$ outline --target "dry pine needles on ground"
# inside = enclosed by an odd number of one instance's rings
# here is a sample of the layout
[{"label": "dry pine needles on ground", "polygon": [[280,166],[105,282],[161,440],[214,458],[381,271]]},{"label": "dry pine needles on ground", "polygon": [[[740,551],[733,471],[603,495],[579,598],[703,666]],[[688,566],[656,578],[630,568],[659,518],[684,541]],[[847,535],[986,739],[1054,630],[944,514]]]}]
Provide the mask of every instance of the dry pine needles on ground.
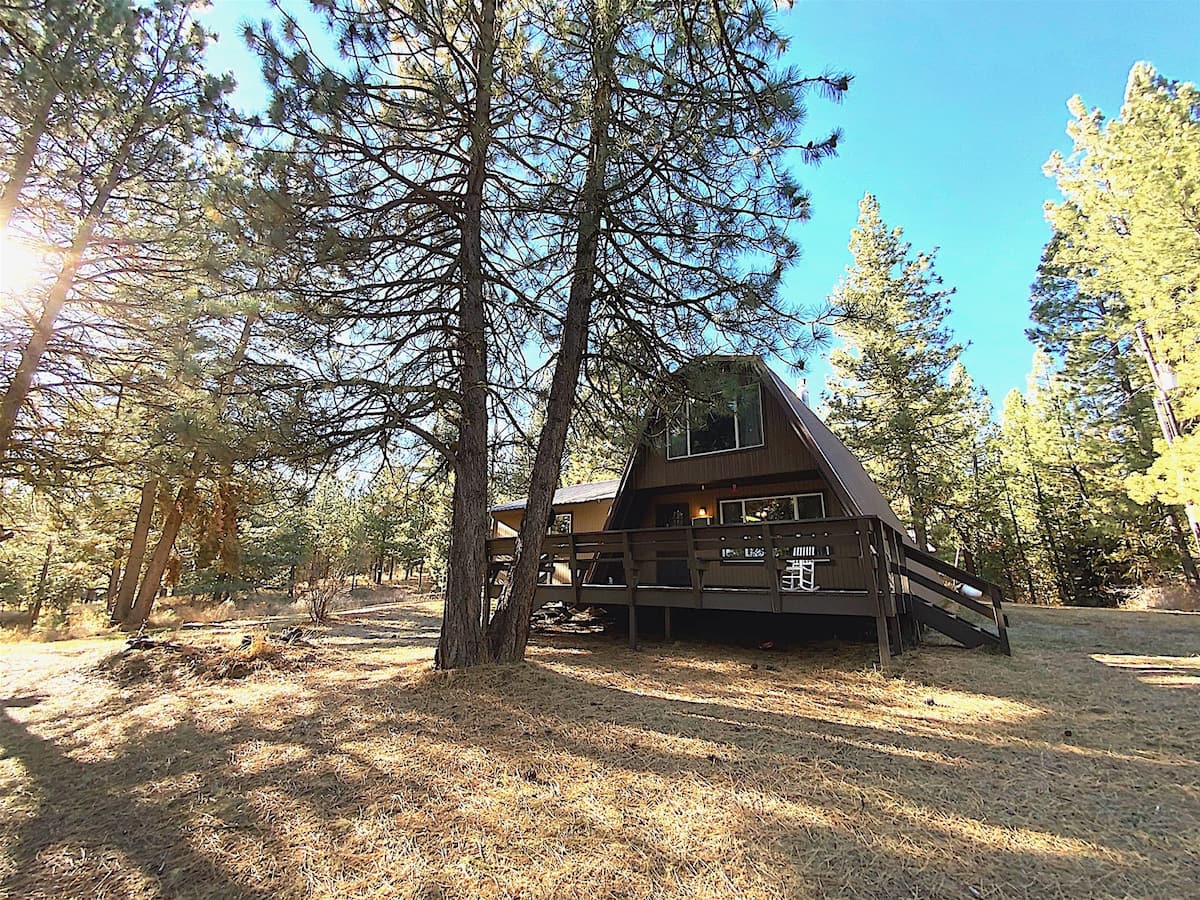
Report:
[{"label": "dry pine needles on ground", "polygon": [[437,630],[432,606],[423,618],[405,607],[371,625],[333,626],[321,639],[338,647],[338,661],[246,680],[185,680],[157,691],[131,691],[87,671],[95,647],[30,648],[27,657],[0,662],[13,696],[0,716],[2,889],[14,896],[537,897],[1183,897],[1200,881],[1200,617],[1097,610],[1012,609],[1014,658],[933,646],[903,658],[892,676],[872,671],[870,646],[849,643],[769,654],[725,645],[677,644],[630,652],[609,635],[539,636],[526,666],[448,674],[429,671],[429,636]]},{"label": "dry pine needles on ground", "polygon": [[243,637],[240,645],[230,648],[215,644],[187,644],[170,640],[149,638],[142,632],[130,639],[125,648],[100,662],[96,668],[123,684],[153,681],[165,686],[177,678],[191,678],[212,680],[245,678],[258,672],[290,672],[314,663],[319,658],[311,643],[295,638],[299,631],[285,632],[274,641],[265,629],[258,629]]}]

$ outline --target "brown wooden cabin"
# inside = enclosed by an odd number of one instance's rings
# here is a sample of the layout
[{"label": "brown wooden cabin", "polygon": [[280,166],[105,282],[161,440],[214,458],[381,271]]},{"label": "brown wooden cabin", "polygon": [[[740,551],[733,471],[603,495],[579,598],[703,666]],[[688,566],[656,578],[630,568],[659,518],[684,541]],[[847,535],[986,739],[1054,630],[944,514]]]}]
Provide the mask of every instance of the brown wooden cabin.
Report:
[{"label": "brown wooden cabin", "polygon": [[[875,621],[881,662],[920,641],[923,627],[933,628],[968,646],[988,645],[1009,652],[999,587],[917,549],[906,529],[856,457],[760,357],[721,357],[704,359],[703,398],[684,401],[676,418],[650,417],[620,480],[562,487],[554,496],[552,522],[543,549],[543,575],[536,604],[559,600],[569,605],[628,607],[631,644],[636,646],[638,610],[659,606],[669,636],[671,609],[689,608],[864,617]],[[489,543],[493,593],[512,554],[525,502],[494,507],[494,537]]]}]

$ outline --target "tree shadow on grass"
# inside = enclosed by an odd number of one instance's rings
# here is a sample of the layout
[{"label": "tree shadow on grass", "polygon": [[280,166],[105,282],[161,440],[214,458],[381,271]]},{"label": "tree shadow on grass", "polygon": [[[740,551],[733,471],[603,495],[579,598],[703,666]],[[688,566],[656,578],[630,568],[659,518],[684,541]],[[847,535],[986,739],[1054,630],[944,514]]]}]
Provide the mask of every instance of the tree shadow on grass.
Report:
[{"label": "tree shadow on grass", "polygon": [[[82,897],[103,895],[130,896],[140,892],[155,895],[236,898],[266,898],[271,893],[241,884],[219,864],[191,847],[190,836],[173,817],[171,809],[135,799],[130,792],[133,785],[119,775],[119,766],[112,763],[80,763],[63,752],[55,742],[37,736],[9,714],[8,709],[33,706],[43,698],[27,696],[0,701],[0,744],[6,757],[20,762],[37,808],[21,821],[9,851],[14,866],[2,884],[8,896]],[[128,751],[153,756],[153,748],[129,747]]]},{"label": "tree shadow on grass", "polygon": [[[161,691],[134,692],[102,709],[72,712],[79,728],[48,741],[6,711],[0,712],[0,742],[24,767],[38,806],[17,825],[4,889],[16,896],[250,896],[276,895],[527,896],[851,895],[1184,896],[1195,882],[1200,815],[1195,716],[1180,726],[1177,744],[1158,735],[1064,737],[1063,720],[1079,729],[1075,698],[1021,683],[1021,677],[1096,678],[1086,654],[1029,653],[1022,659],[921,651],[917,666],[895,683],[867,671],[832,672],[843,651],[782,658],[781,672],[749,671],[745,655],[713,660],[689,648],[634,654],[583,635],[537,647],[532,664],[462,673],[422,674],[357,687],[338,673],[298,675],[294,699],[212,715],[211,694],[191,694],[176,724],[164,726],[148,714]],[[123,715],[132,720],[113,758],[82,762],[87,721]],[[1156,704],[1157,715],[1188,712],[1179,693],[1157,692],[1114,670],[1114,700]],[[942,716],[945,704],[977,698],[982,707],[1008,692],[1014,708],[989,720]]]}]

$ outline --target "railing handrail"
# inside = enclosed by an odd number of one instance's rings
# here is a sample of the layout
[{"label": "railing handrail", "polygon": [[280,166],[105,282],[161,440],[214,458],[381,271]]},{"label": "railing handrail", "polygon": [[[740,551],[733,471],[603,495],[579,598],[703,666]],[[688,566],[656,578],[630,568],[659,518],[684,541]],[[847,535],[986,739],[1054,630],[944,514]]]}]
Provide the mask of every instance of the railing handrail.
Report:
[{"label": "railing handrail", "polygon": [[994,590],[1002,594],[1003,589],[998,585],[981,576],[969,573],[927,552],[909,545],[904,545],[905,556],[945,576],[974,587],[986,594],[991,594]]},{"label": "railing handrail", "polygon": [[[878,518],[870,516],[845,517],[748,523],[667,526],[655,528],[618,529],[545,535],[543,546],[549,541],[567,542],[572,536],[576,540],[600,540],[607,538],[619,541],[618,535],[625,534],[631,537],[643,535],[654,535],[662,537],[673,532],[688,534],[693,532],[708,533],[746,533],[761,534],[762,526],[767,525],[774,531],[788,531],[825,525],[860,524]],[[503,541],[516,541],[516,535],[488,538],[489,545]],[[855,532],[845,531],[849,535]]]}]

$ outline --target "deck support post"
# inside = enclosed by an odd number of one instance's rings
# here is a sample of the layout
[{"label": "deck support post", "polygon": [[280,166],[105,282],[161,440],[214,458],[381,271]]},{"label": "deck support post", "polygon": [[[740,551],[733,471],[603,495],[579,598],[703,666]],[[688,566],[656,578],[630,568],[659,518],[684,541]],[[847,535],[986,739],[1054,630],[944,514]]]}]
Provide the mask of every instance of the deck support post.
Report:
[{"label": "deck support post", "polygon": [[892,650],[898,655],[902,654],[906,648],[899,616],[901,609],[897,603],[889,572],[889,553],[888,542],[882,521],[876,517],[866,522],[869,529],[869,552],[873,553],[875,568],[875,588],[879,595],[881,605],[886,618]]},{"label": "deck support post", "polygon": [[570,583],[572,588],[573,606],[577,609],[580,604],[580,590],[581,574],[579,570],[579,565],[576,542],[576,535],[573,531],[569,536],[569,553]]},{"label": "deck support post", "polygon": [[886,671],[890,668],[891,658],[887,618],[881,607],[879,612],[876,617],[877,636],[879,655],[879,662],[881,670]]},{"label": "deck support post", "polygon": [[[698,608],[702,606],[702,596],[704,572],[700,565],[696,545],[696,530],[694,526],[688,528],[688,561],[693,597],[693,605]],[[668,612],[668,624],[669,622],[669,608],[665,608]]]},{"label": "deck support post", "polygon": [[629,605],[628,620],[629,642],[630,649],[634,650],[638,650],[637,615],[637,607],[634,603]]},{"label": "deck support post", "polygon": [[774,542],[770,524],[765,522],[762,526],[762,536],[764,552],[764,565],[768,574],[768,589],[773,613],[782,613],[781,584],[782,569],[784,564],[776,555]]},{"label": "deck support post", "polygon": [[663,606],[664,624],[664,641],[669,643],[672,639],[672,609],[668,606]]}]

